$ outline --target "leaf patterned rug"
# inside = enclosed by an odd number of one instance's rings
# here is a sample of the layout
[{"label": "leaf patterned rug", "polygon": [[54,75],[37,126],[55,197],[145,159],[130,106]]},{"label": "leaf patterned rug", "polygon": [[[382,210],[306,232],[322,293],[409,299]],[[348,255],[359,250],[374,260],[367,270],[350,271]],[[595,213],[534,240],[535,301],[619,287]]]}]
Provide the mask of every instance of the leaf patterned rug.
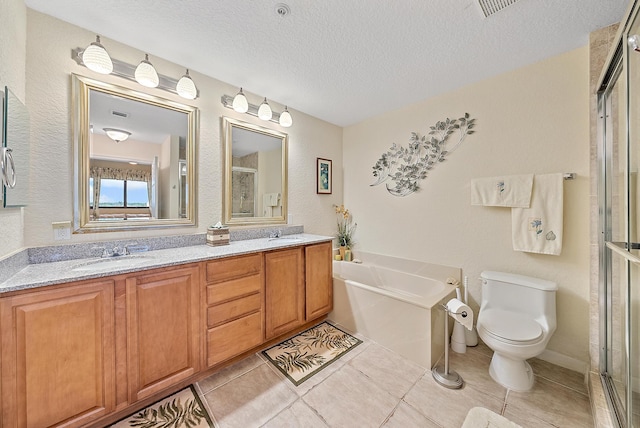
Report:
[{"label": "leaf patterned rug", "polygon": [[193,385],[190,386],[164,399],[159,401],[124,419],[111,426],[117,428],[161,428],[213,428],[214,425],[203,404],[195,391]]},{"label": "leaf patterned rug", "polygon": [[332,325],[325,322],[309,329],[262,352],[265,357],[296,386],[302,383],[363,342],[362,341]]}]

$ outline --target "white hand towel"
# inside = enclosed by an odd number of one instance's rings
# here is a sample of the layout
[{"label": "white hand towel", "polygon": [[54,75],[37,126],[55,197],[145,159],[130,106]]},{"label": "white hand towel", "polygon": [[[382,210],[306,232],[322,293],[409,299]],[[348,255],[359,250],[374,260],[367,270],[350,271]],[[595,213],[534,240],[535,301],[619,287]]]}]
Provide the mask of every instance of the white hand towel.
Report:
[{"label": "white hand towel", "polygon": [[512,208],[512,238],[514,250],[528,252],[555,255],[560,255],[562,249],[563,227],[563,173],[555,173],[554,174],[536,175],[534,179],[530,208]]},{"label": "white hand towel", "polygon": [[531,195],[533,183],[533,174],[518,175],[491,177],[476,179],[471,180],[471,205],[495,206],[510,207],[521,207],[525,208],[530,206]]},{"label": "white hand towel", "polygon": [[275,207],[279,205],[279,201],[280,195],[279,193],[265,193],[263,197],[263,205],[271,207]]}]

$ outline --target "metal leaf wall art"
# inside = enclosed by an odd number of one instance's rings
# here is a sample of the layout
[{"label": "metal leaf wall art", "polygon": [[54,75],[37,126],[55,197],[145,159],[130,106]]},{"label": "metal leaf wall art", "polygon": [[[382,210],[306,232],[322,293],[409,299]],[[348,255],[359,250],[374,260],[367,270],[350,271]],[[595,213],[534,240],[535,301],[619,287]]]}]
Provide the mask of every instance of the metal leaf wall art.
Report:
[{"label": "metal leaf wall art", "polygon": [[[444,161],[446,156],[458,148],[467,136],[474,133],[475,119],[471,119],[467,112],[464,117],[457,119],[447,119],[443,121],[439,121],[431,127],[427,136],[421,136],[415,132],[411,133],[408,149],[393,143],[390,149],[380,157],[373,168],[373,174],[378,180],[370,185],[375,186],[386,182],[386,187],[389,193],[395,196],[404,197],[419,190],[419,180],[425,179],[429,170],[433,169],[438,164]],[[459,135],[459,139],[453,147],[447,150],[447,143],[449,139],[457,131]]]}]

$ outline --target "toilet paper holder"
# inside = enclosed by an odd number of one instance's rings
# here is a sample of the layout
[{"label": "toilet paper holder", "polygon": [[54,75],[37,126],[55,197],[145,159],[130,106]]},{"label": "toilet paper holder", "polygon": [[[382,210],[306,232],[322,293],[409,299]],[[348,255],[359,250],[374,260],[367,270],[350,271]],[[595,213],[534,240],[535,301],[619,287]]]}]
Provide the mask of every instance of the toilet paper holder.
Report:
[{"label": "toilet paper holder", "polygon": [[466,318],[468,315],[467,311],[464,310],[460,312],[454,312],[450,311],[446,305],[441,303],[441,306],[445,311],[448,315],[460,315],[464,318]]},{"label": "toilet paper holder", "polygon": [[435,381],[446,388],[453,389],[460,389],[464,384],[462,377],[456,372],[449,369],[449,322],[448,317],[452,315],[459,315],[465,318],[469,315],[466,310],[459,312],[452,312],[447,305],[441,304],[442,309],[445,311],[444,330],[445,351],[444,360],[444,366],[437,365],[432,371],[432,375]]}]

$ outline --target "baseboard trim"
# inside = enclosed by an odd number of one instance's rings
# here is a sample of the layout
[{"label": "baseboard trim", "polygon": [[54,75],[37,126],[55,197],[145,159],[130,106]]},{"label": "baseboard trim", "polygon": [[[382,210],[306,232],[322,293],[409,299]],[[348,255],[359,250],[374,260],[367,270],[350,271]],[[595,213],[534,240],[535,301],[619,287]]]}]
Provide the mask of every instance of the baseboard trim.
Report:
[{"label": "baseboard trim", "polygon": [[585,383],[589,367],[588,363],[566,355],[553,351],[547,349],[540,354],[537,358],[567,369],[581,373],[585,376]]}]

